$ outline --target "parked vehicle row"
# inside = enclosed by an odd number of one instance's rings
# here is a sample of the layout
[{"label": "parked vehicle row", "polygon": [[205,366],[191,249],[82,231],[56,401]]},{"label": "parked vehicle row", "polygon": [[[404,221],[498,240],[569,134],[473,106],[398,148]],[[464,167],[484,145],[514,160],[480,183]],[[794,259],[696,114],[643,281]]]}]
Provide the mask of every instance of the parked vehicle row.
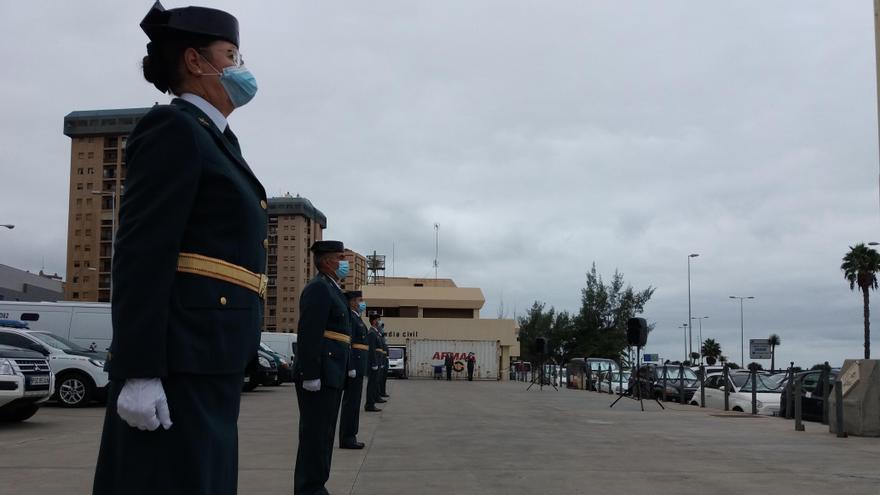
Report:
[{"label": "parked vehicle row", "polygon": [[41,354],[37,352],[10,346],[0,345],[0,419],[7,421],[23,421],[34,415],[42,404],[50,398],[55,384],[55,378],[50,368],[48,360]]}]

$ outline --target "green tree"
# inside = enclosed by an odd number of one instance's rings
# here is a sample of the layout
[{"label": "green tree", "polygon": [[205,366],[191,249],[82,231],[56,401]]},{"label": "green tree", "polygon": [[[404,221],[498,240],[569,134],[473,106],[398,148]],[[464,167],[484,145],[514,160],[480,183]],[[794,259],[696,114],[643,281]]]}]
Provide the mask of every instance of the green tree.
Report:
[{"label": "green tree", "polygon": [[777,346],[781,344],[781,339],[779,335],[774,333],[768,337],[768,342],[771,347],[771,371],[775,370],[775,351]]},{"label": "green tree", "polygon": [[857,285],[863,296],[864,338],[864,351],[865,359],[870,359],[870,327],[869,290],[878,288],[877,273],[880,269],[880,253],[861,243],[850,247],[850,251],[843,257],[841,268],[852,291]]},{"label": "green tree", "polygon": [[704,341],[702,347],[701,351],[707,362],[710,366],[715,364],[721,356],[721,348],[720,344],[713,339],[709,338]]},{"label": "green tree", "polygon": [[568,343],[570,354],[587,357],[603,357],[621,361],[623,350],[627,347],[626,328],[628,319],[642,313],[645,305],[650,299],[655,289],[651,287],[638,291],[625,284],[623,275],[616,270],[610,282],[606,284],[598,271],[594,262],[586,276],[586,285],[581,292],[581,307],[578,313],[573,319],[571,337]]},{"label": "green tree", "polygon": [[518,318],[519,328],[520,354],[523,360],[528,361],[537,362],[540,356],[534,352],[534,343],[537,337],[542,337],[546,338],[550,333],[554,319],[555,311],[552,307],[545,311],[546,304],[542,302],[535,301],[532,306],[525,315]]}]

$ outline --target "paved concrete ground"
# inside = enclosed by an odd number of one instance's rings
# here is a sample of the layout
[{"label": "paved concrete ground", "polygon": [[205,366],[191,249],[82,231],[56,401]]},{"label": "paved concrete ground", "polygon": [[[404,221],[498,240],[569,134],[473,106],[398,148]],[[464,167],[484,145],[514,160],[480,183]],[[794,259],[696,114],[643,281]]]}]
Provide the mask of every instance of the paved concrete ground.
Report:
[{"label": "paved concrete ground", "polygon": [[[880,494],[880,439],[858,438],[838,439],[819,424],[807,423],[807,433],[794,433],[791,421],[742,415],[722,417],[722,412],[675,405],[662,412],[653,401],[645,401],[646,413],[639,412],[638,403],[624,398],[614,409],[607,408],[612,396],[579,391],[527,388],[520,383],[423,381],[389,381],[390,400],[382,413],[364,414],[360,438],[369,445],[364,451],[334,451],[334,469],[328,487],[333,494],[506,494],[617,493],[629,495],[681,492],[721,494],[765,493],[772,494]],[[89,493],[104,409],[100,407],[75,410],[46,407],[27,423],[0,426],[0,494],[43,493]],[[244,396],[240,427],[240,494],[292,493],[292,468],[295,454],[296,408],[292,386],[260,389]]]}]

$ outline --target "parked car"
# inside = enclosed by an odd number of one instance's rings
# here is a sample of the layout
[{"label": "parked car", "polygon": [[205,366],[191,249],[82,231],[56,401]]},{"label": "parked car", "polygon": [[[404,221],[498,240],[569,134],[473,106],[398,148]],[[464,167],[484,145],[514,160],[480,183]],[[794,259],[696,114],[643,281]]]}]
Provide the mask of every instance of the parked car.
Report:
[{"label": "parked car", "polygon": [[293,382],[293,368],[290,362],[282,355],[276,352],[266,344],[261,342],[260,345],[260,349],[274,360],[275,367],[277,371],[275,383],[270,384],[276,386],[285,383]]},{"label": "parked car", "polygon": [[605,372],[600,375],[599,386],[599,391],[609,393],[620,394],[625,393],[629,388],[629,383],[631,375],[629,370],[611,372],[611,381],[609,385],[609,373]]},{"label": "parked car", "polygon": [[295,352],[298,335],[296,333],[274,332],[261,332],[261,342],[283,357],[293,366],[296,350]]},{"label": "parked car", "polygon": [[[705,365],[704,369],[706,376],[711,375],[709,374],[719,373],[723,372],[724,366],[712,365],[713,366]],[[692,366],[691,369],[699,378],[700,376],[700,366]]]},{"label": "parked car", "polygon": [[612,359],[602,358],[588,358],[584,361],[586,366],[591,372],[590,381],[592,390],[597,390],[596,385],[599,378],[599,374],[604,371],[613,371],[615,372],[620,370],[618,363]]},{"label": "parked car", "polygon": [[[726,384],[722,373],[714,373],[706,377],[704,394],[707,408],[724,409],[724,400],[725,390],[729,385],[728,403],[730,410],[742,412],[752,412],[752,385],[751,374],[747,371],[734,371],[729,373],[729,380]],[[776,381],[770,379],[768,375],[756,374],[756,399],[757,413],[763,415],[777,415],[780,409],[781,389]],[[698,387],[690,403],[699,406],[701,399],[701,392]]]},{"label": "parked car", "polygon": [[92,352],[48,331],[34,331],[19,327],[0,326],[0,344],[8,345],[34,351],[47,358],[51,369],[55,376],[53,398],[66,407],[82,407],[94,400],[103,400],[106,396],[106,388],[109,382],[108,374],[104,370],[106,353]]},{"label": "parked car", "polygon": [[[812,421],[822,421],[823,417],[824,401],[823,391],[820,385],[822,370],[812,370],[794,374],[793,380],[802,380],[802,392],[801,396],[802,412],[802,419]],[[781,402],[779,411],[779,415],[783,416],[787,416],[787,408],[789,391],[786,380],[781,387],[782,390],[780,398]],[[833,368],[830,372],[829,377],[830,393],[833,393],[833,386],[839,373],[839,369]]]},{"label": "parked car", "polygon": [[249,392],[261,385],[272,385],[276,383],[278,372],[275,360],[273,356],[258,348],[257,354],[247,368],[243,382],[243,391]]},{"label": "parked car", "polygon": [[698,388],[699,383],[697,375],[688,367],[682,368],[678,365],[659,365],[650,364],[641,366],[638,370],[638,380],[642,397],[650,397],[662,399],[664,394],[664,385],[667,400],[680,401],[680,388],[683,380],[684,387],[683,391],[685,402],[689,402]]},{"label": "parked car", "polygon": [[7,421],[23,421],[33,416],[38,410],[41,404],[48,400],[52,395],[54,387],[54,375],[45,356],[38,352],[0,344],[0,420]]},{"label": "parked car", "polygon": [[405,379],[407,378],[406,365],[406,350],[405,346],[389,346],[389,351],[388,358],[389,362],[388,371],[388,376],[392,376],[398,378]]}]

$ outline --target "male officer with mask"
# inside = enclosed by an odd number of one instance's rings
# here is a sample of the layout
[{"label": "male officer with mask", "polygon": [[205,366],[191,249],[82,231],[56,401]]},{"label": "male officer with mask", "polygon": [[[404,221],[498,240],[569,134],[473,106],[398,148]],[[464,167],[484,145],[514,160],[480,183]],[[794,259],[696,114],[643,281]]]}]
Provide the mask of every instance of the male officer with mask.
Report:
[{"label": "male officer with mask", "polygon": [[368,377],[367,396],[365,408],[366,412],[379,412],[382,410],[377,408],[374,404],[386,402],[379,397],[379,368],[381,363],[381,359],[378,325],[379,315],[374,313],[369,316],[370,326],[367,333],[368,351]]},{"label": "male officer with mask", "polygon": [[294,494],[326,494],[325,482],[329,479],[336,426],[342,393],[349,375],[349,362],[351,338],[351,322],[349,305],[338,283],[348,275],[348,263],[344,258],[344,245],[338,241],[316,241],[311,248],[318,273],[304,288],[300,300],[300,317],[298,325],[298,353],[295,368],[296,391],[300,412],[298,449],[294,477]]},{"label": "male officer with mask", "polygon": [[363,449],[365,444],[357,441],[357,435],[359,428],[359,416],[363,387],[363,381],[367,368],[368,360],[367,328],[360,317],[366,308],[366,304],[362,298],[362,291],[347,291],[346,296],[349,303],[352,333],[351,353],[349,367],[349,375],[343,392],[339,431],[339,446],[343,449]]}]

